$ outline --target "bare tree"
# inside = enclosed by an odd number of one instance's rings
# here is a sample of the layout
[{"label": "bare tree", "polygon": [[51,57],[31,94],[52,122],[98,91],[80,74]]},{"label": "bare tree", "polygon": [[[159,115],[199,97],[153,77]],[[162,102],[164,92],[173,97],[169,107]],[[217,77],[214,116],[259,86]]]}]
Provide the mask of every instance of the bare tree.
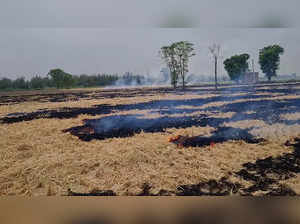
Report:
[{"label": "bare tree", "polygon": [[215,88],[217,91],[217,84],[218,86],[217,77],[217,70],[218,60],[221,56],[221,46],[218,44],[213,44],[213,45],[209,47],[209,50],[212,55],[214,59],[215,69]]}]

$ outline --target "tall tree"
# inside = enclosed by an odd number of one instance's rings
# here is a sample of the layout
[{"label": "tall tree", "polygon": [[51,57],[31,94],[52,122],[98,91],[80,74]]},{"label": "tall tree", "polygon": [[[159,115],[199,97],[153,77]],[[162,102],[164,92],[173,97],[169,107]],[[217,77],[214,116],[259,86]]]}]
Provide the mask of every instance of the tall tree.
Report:
[{"label": "tall tree", "polygon": [[249,67],[247,60],[250,58],[249,54],[243,54],[239,55],[235,55],[230,58],[226,59],[224,62],[224,67],[228,74],[231,80],[237,81],[237,83],[240,79],[245,73]]},{"label": "tall tree", "polygon": [[163,60],[164,60],[170,71],[171,81],[171,83],[175,89],[177,87],[178,79],[178,64],[176,59],[175,46],[173,43],[171,46],[163,46],[160,51],[160,55]]},{"label": "tall tree", "polygon": [[168,67],[170,71],[171,79],[171,83],[175,89],[177,86],[179,76],[181,77],[182,81],[182,87],[184,90],[186,82],[185,78],[188,71],[188,65],[190,57],[194,56],[195,55],[193,45],[192,43],[186,41],[182,41],[180,42],[176,42],[172,44],[169,46],[165,46],[161,48],[160,53],[161,58],[164,60]]},{"label": "tall tree", "polygon": [[74,85],[74,80],[71,74],[69,74],[65,72],[61,69],[53,69],[49,71],[48,75],[51,77],[54,84],[57,88],[62,88],[66,87],[68,88]]},{"label": "tall tree", "polygon": [[273,45],[265,47],[259,51],[259,62],[261,69],[268,79],[270,82],[272,77],[277,75],[277,72],[275,72],[279,69],[280,59],[280,54],[281,56],[284,52],[284,50],[281,46],[277,45]]},{"label": "tall tree", "polygon": [[213,44],[213,45],[209,47],[209,50],[213,57],[214,61],[215,77],[215,88],[217,91],[217,84],[218,86],[217,79],[217,70],[218,60],[221,55],[220,56],[221,52],[221,46],[218,44]]},{"label": "tall tree", "polygon": [[177,42],[173,44],[174,46],[177,59],[178,63],[179,70],[179,74],[182,80],[182,87],[184,90],[186,82],[185,79],[187,72],[189,71],[188,68],[189,59],[193,56],[195,55],[193,45],[195,45],[187,41],[180,41],[182,42]]}]

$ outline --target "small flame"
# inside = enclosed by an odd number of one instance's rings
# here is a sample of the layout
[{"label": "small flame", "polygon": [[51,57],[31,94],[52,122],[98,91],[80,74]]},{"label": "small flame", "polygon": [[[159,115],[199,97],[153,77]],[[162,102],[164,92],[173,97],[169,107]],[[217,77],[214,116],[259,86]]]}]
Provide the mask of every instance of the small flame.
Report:
[{"label": "small flame", "polygon": [[169,137],[168,140],[170,142],[174,142],[178,140],[183,136],[180,135],[178,135],[174,137]]}]

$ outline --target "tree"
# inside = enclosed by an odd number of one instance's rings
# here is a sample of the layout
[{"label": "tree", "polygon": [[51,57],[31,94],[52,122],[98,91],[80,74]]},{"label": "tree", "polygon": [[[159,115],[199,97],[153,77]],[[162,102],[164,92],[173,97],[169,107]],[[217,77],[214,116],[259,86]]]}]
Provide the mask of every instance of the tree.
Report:
[{"label": "tree", "polygon": [[186,74],[189,70],[188,71],[188,66],[189,58],[190,58],[195,55],[193,45],[192,43],[185,41],[180,41],[182,42],[178,42],[174,43],[174,47],[176,56],[177,57],[179,74],[181,76],[182,82],[182,87],[184,90],[186,84],[185,79]]},{"label": "tree", "polygon": [[28,84],[25,79],[24,77],[20,77],[22,78],[18,78],[12,82],[13,88],[18,89],[26,89],[28,88]]},{"label": "tree", "polygon": [[72,75],[67,73],[64,74],[63,83],[63,87],[69,88],[73,86],[74,86],[75,82],[75,80],[74,80]]},{"label": "tree", "polygon": [[53,69],[51,70],[50,70],[48,74],[51,78],[56,88],[62,88],[63,86],[64,75],[65,73],[63,70],[59,69]]},{"label": "tree", "polygon": [[72,76],[73,75],[64,72],[63,70],[59,69],[52,69],[54,70],[50,70],[50,72],[48,74],[51,78],[54,84],[57,88],[62,88],[66,87],[68,88],[74,85],[75,81]]},{"label": "tree", "polygon": [[226,70],[231,80],[237,81],[238,82],[243,75],[244,75],[247,70],[249,66],[247,60],[251,57],[247,54],[243,54],[239,55],[235,55],[230,58],[226,59],[223,63],[224,63],[225,70]]},{"label": "tree", "polygon": [[175,56],[175,47],[173,43],[171,46],[163,46],[160,51],[160,55],[167,65],[170,71],[171,81],[171,83],[175,89],[177,87],[178,79],[178,65]]},{"label": "tree", "polygon": [[186,41],[182,41],[180,42],[176,42],[172,44],[169,46],[165,46],[161,48],[160,53],[162,59],[164,60],[168,67],[170,71],[171,77],[171,83],[175,89],[177,87],[178,79],[179,75],[181,77],[182,81],[182,87],[184,90],[186,84],[185,79],[186,74],[188,71],[188,66],[189,58],[195,55],[193,45],[192,43]]},{"label": "tree", "polygon": [[217,68],[218,60],[220,56],[221,50],[221,46],[216,44],[213,44],[213,45],[209,47],[209,50],[212,55],[214,60],[215,72],[215,88],[217,91]]},{"label": "tree", "polygon": [[259,62],[261,69],[268,79],[270,82],[272,77],[277,75],[276,71],[279,69],[280,59],[280,54],[281,56],[284,52],[284,49],[278,45],[273,45],[265,47],[259,51]]},{"label": "tree", "polygon": [[30,88],[35,89],[42,89],[46,87],[50,87],[51,85],[50,81],[47,77],[43,78],[37,75],[33,77],[32,77],[30,81]]},{"label": "tree", "polygon": [[0,81],[0,90],[8,89],[13,88],[13,84],[12,80],[11,80],[8,78],[2,78]]}]

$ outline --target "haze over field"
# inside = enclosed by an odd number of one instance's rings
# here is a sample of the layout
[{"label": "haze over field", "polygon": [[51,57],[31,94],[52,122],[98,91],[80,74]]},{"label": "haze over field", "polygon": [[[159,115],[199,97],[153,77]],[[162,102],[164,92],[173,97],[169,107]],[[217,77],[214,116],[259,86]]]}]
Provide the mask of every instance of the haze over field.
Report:
[{"label": "haze over field", "polygon": [[215,0],[197,1],[199,0],[154,0],[150,1],[144,0],[129,0],[125,1],[121,0],[100,1],[96,0],[83,1],[77,0],[55,0],[49,1],[29,0],[24,2],[9,0],[2,0],[0,10],[0,27],[11,27],[100,27],[140,27],[144,26],[149,27],[197,27],[201,26],[236,27],[294,27],[299,26],[299,15],[298,11],[300,4],[298,0],[285,0],[283,5],[282,0],[254,0],[250,1],[232,0],[223,1]]},{"label": "haze over field", "polygon": [[[300,38],[300,31],[296,29],[231,29],[219,28],[175,29],[141,28],[137,29],[121,28],[51,28],[35,28],[31,29],[1,29],[0,34],[0,63],[1,67],[0,77],[16,78],[22,76],[30,78],[36,75],[46,75],[50,69],[59,67],[72,74],[118,73],[122,74],[128,71],[132,73],[158,75],[161,68],[165,66],[157,54],[161,47],[176,41],[186,40],[195,44],[196,56],[192,58],[190,65],[190,73],[198,75],[213,75],[213,61],[207,47],[215,43],[221,43],[223,50],[223,58],[225,59],[235,54],[248,52],[255,61],[255,68],[258,69],[258,51],[266,45],[279,44],[284,47],[285,52],[281,59],[279,74],[288,74],[295,73],[299,74],[300,68],[298,61],[300,50],[297,43]],[[219,73],[227,76],[222,64],[219,62]]]}]

